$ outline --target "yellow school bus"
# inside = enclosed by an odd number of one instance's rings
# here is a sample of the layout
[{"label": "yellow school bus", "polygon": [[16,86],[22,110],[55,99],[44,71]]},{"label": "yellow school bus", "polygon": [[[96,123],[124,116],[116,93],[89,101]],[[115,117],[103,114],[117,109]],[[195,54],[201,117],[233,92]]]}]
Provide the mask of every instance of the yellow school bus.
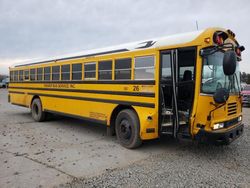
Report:
[{"label": "yellow school bus", "polygon": [[235,34],[230,30],[219,28],[209,28],[204,30],[147,40],[95,50],[93,50],[17,65],[10,68],[9,100],[11,104],[23,106],[31,109],[31,114],[35,121],[44,121],[49,113],[53,113],[105,124],[107,128],[108,135],[116,135],[121,145],[127,148],[135,148],[141,145],[144,140],[156,139],[165,134],[178,138],[183,137],[208,143],[228,144],[243,134],[242,111],[242,98],[240,94],[240,78],[239,63],[244,47],[240,45],[235,38]]}]

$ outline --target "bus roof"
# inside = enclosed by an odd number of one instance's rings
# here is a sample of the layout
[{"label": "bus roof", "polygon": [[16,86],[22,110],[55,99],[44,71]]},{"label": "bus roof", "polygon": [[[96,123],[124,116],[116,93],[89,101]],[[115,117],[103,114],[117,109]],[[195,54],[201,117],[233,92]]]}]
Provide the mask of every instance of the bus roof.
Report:
[{"label": "bus roof", "polygon": [[191,32],[172,35],[159,38],[156,38],[134,42],[103,48],[90,50],[83,51],[71,54],[64,55],[52,57],[44,59],[33,59],[33,60],[16,65],[13,67],[18,67],[37,64],[50,63],[54,61],[60,61],[78,58],[81,58],[95,56],[125,52],[138,50],[156,48],[160,48],[160,47],[173,45],[184,44],[192,41],[198,37],[205,30],[198,30],[200,31],[195,31]]}]

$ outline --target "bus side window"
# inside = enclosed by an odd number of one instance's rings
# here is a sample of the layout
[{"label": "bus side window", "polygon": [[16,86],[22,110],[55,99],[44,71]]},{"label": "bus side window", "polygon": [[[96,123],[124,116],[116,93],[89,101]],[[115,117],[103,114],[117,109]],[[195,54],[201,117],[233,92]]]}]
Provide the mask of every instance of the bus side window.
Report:
[{"label": "bus side window", "polygon": [[37,68],[37,80],[41,81],[42,80],[43,72],[43,68]]},{"label": "bus side window", "polygon": [[60,78],[60,66],[52,66],[52,80],[59,80]]},{"label": "bus side window", "polygon": [[29,70],[24,70],[24,80],[27,81],[29,80]]},{"label": "bus side window", "polygon": [[68,64],[66,65],[62,65],[61,68],[61,80],[70,80],[70,65]]},{"label": "bus side window", "polygon": [[23,70],[19,70],[19,81],[23,81]]},{"label": "bus side window", "polygon": [[99,80],[111,80],[112,78],[112,60],[107,60],[109,61],[100,61],[98,64],[98,76]]},{"label": "bus side window", "polygon": [[78,64],[72,64],[72,80],[81,80],[82,78],[82,64],[80,63]]},{"label": "bus side window", "polygon": [[44,70],[44,80],[50,80],[51,76],[51,68],[49,67],[45,67]]},{"label": "bus side window", "polygon": [[18,81],[18,71],[14,71],[14,81]]},{"label": "bus side window", "polygon": [[132,62],[131,58],[127,58],[125,59],[119,59],[115,60],[115,80],[130,80],[131,78],[131,62]]},{"label": "bus side window", "polygon": [[87,79],[96,79],[96,62],[88,62],[90,63],[85,63],[84,66],[84,78]]},{"label": "bus side window", "polygon": [[30,69],[30,80],[33,81],[36,79],[36,75],[35,72],[36,74],[36,69]]},{"label": "bus side window", "polygon": [[136,57],[135,60],[135,67],[134,76],[135,80],[141,80],[139,79],[146,80],[154,80],[155,64],[154,56],[145,56],[141,57]]}]

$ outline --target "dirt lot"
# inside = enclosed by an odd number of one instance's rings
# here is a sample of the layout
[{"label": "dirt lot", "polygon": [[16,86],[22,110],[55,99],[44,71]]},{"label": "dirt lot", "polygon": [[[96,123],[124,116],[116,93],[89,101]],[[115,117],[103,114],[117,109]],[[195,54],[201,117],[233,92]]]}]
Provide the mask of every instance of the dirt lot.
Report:
[{"label": "dirt lot", "polygon": [[105,127],[74,119],[58,117],[54,118],[49,121],[41,123],[35,123],[32,119],[28,109],[11,105],[7,103],[7,90],[0,88],[0,187],[115,187],[207,187],[250,187],[250,108],[243,108],[244,115],[245,131],[243,136],[228,146],[211,146],[198,144],[190,141],[176,141],[166,138],[145,143],[142,147],[135,150],[128,150],[120,146],[114,137],[107,137]]}]

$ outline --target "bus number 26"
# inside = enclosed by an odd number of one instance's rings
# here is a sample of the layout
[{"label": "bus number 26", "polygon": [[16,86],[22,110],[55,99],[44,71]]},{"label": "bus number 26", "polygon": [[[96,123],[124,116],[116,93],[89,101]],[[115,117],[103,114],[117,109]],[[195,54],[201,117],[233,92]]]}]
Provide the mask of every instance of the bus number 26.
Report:
[{"label": "bus number 26", "polygon": [[139,86],[133,86],[133,91],[139,91]]}]

